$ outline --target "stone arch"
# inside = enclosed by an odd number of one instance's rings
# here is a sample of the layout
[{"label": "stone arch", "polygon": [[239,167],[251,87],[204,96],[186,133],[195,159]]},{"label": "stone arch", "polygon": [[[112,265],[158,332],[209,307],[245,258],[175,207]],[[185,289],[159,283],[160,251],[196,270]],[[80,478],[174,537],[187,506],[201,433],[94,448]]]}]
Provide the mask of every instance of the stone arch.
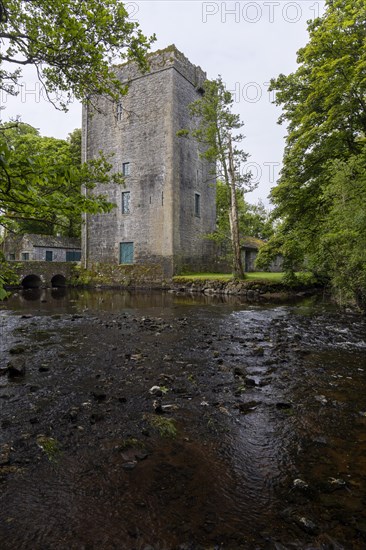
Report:
[{"label": "stone arch", "polygon": [[41,287],[42,285],[42,281],[40,277],[40,276],[33,274],[29,274],[24,277],[21,282],[21,286],[25,289],[37,289]]},{"label": "stone arch", "polygon": [[64,275],[60,274],[57,274],[53,276],[51,280],[51,286],[55,288],[65,287],[66,285],[66,278]]}]

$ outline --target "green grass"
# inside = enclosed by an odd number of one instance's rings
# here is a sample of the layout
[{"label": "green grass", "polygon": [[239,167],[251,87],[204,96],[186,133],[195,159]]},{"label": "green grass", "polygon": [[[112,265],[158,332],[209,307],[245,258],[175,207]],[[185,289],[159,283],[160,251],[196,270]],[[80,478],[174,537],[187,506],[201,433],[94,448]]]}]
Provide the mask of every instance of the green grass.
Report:
[{"label": "green grass", "polygon": [[[172,279],[181,281],[186,280],[212,280],[229,281],[233,279],[232,274],[208,273],[201,273],[189,274],[190,273],[175,277]],[[246,273],[246,280],[263,280],[277,282],[281,282],[284,274],[282,273],[258,272],[252,272],[250,273]]]}]

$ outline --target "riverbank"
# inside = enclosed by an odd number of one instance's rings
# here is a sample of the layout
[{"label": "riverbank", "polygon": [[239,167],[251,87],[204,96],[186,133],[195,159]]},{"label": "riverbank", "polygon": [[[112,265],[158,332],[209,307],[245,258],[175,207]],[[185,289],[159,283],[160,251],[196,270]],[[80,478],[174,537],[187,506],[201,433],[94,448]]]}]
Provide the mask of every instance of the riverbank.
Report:
[{"label": "riverbank", "polygon": [[292,298],[309,296],[324,293],[324,288],[311,282],[307,283],[298,282],[290,285],[282,281],[273,281],[264,279],[244,280],[233,280],[207,279],[191,278],[188,276],[174,277],[170,291],[177,293],[202,293],[206,295],[235,295],[244,297],[249,301],[274,301],[276,300],[285,301]]},{"label": "riverbank", "polygon": [[19,262],[12,267],[12,278],[8,277],[10,284],[5,285],[6,290],[15,290],[21,288],[42,288],[64,286],[79,288],[91,288],[124,290],[163,290],[176,293],[202,293],[206,295],[238,295],[252,301],[281,300],[321,293],[325,290],[319,285],[314,284],[308,274],[301,274],[297,281],[289,283],[283,280],[283,273],[248,273],[246,279],[241,281],[232,278],[230,274],[200,274],[169,277],[165,277],[161,266],[157,265],[121,265],[97,264],[91,269],[86,269],[80,265],[68,263],[42,262]]},{"label": "riverbank", "polygon": [[82,268],[77,269],[71,283],[77,287],[109,289],[107,288],[134,290],[162,290],[174,293],[192,293],[210,295],[236,295],[252,301],[272,301],[276,300],[285,301],[296,297],[309,296],[324,293],[325,289],[320,284],[315,284],[311,277],[304,276],[290,283],[283,280],[283,273],[266,273],[248,274],[246,279],[241,281],[233,278],[230,274],[211,274],[206,278],[204,274],[186,275],[177,276],[167,279],[163,277],[162,273],[158,268],[135,266],[98,266],[92,271],[87,271]]}]

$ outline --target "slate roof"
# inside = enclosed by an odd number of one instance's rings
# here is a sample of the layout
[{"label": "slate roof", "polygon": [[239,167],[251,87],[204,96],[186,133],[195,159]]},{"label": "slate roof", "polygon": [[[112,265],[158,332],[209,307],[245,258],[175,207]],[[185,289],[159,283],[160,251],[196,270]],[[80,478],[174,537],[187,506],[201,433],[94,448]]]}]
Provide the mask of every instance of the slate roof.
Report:
[{"label": "slate roof", "polygon": [[81,244],[80,239],[76,238],[64,237],[48,235],[28,234],[21,235],[15,235],[10,238],[14,243],[14,239],[19,242],[25,239],[29,240],[33,245],[35,247],[55,248],[72,249],[81,249]]},{"label": "slate roof", "polygon": [[259,250],[265,243],[266,242],[258,238],[249,236],[246,236],[241,238],[241,248],[243,248],[253,250]]}]

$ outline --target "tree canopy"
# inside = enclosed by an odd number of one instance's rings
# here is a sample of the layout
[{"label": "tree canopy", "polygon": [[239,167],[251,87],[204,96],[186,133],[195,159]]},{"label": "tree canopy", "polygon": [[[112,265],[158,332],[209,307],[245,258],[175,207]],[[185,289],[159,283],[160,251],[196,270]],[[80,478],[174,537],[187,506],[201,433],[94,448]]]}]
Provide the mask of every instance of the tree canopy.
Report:
[{"label": "tree canopy", "polygon": [[[358,257],[364,247],[364,216],[359,218],[357,224],[352,223],[353,238],[345,238],[343,221],[351,203],[355,205],[355,190],[357,189],[361,208],[365,209],[364,177],[362,173],[366,170],[364,151],[366,130],[366,5],[364,0],[327,0],[324,15],[309,23],[309,43],[298,52],[298,69],[288,76],[282,75],[272,80],[270,88],[276,92],[276,103],[284,108],[279,123],[287,123],[288,132],[281,175],[278,184],[272,191],[272,199],[275,205],[274,215],[282,221],[280,229],[273,241],[272,251],[285,253],[287,269],[294,269],[299,262],[305,259],[308,267],[320,274],[329,276],[335,287],[351,288],[354,294],[358,292],[353,286],[359,286],[360,270],[366,270],[366,264],[358,258],[358,274],[354,270],[355,284],[348,278],[339,279],[336,259],[330,260],[330,249],[340,260],[343,253],[349,258],[350,253]],[[268,250],[262,249],[261,255],[267,254]],[[338,247],[332,248],[336,241]],[[339,239],[344,243],[341,248]]]},{"label": "tree canopy", "polygon": [[103,155],[83,165],[79,156],[80,150],[80,131],[76,131],[71,134],[68,141],[47,137],[42,137],[36,129],[24,123],[7,123],[0,127],[2,139],[0,143],[0,224],[8,230],[19,231],[33,230],[33,232],[78,234],[81,222],[81,212],[109,212],[114,206],[102,195],[87,196],[81,193],[81,185],[87,190],[93,190],[96,184],[113,182],[119,184],[123,182],[123,177],[119,174],[109,174],[112,167]]},{"label": "tree canopy", "polygon": [[128,12],[120,0],[55,0],[48,2],[41,0],[1,0],[0,39],[2,43],[0,54],[0,89],[14,95],[18,93],[18,84],[22,75],[22,68],[31,65],[36,69],[37,76],[49,100],[57,107],[66,110],[74,95],[78,100],[90,101],[93,95],[105,94],[115,100],[126,91],[117,78],[112,64],[126,60],[135,60],[143,70],[147,68],[146,54],[155,37],[144,37],[137,22],[129,20]]}]

